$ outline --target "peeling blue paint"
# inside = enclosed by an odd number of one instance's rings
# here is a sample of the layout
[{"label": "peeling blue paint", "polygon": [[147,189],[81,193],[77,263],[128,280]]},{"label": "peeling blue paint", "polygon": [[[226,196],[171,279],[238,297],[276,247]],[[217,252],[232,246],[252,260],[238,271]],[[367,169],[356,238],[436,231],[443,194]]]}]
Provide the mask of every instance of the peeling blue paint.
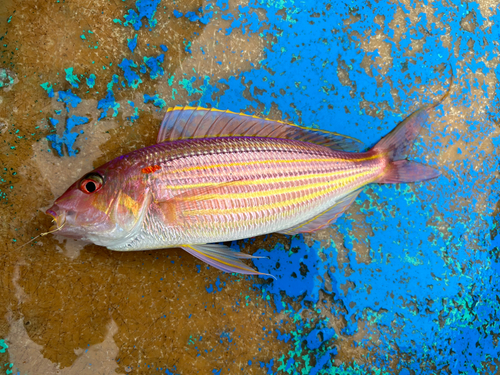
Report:
[{"label": "peeling blue paint", "polygon": [[86,80],[87,85],[90,89],[94,87],[96,80],[96,76],[94,74],[90,74],[88,78]]},{"label": "peeling blue paint", "polygon": [[[143,25],[141,20],[144,18],[147,18],[150,28],[154,28],[158,22],[154,17],[158,6],[161,0],[137,0],[136,5],[138,13],[134,9],[129,9],[128,13],[124,17],[126,21],[122,24],[125,26],[131,25],[135,30],[139,30]],[[122,23],[117,18],[115,21],[117,23]]]},{"label": "peeling blue paint", "polygon": [[166,104],[166,102],[158,96],[158,94],[151,96],[147,94],[144,94],[144,103],[152,102],[154,106],[161,108],[163,108]]},{"label": "peeling blue paint", "polygon": [[108,108],[113,110],[113,112],[112,116],[115,117],[118,115],[118,109],[121,105],[115,101],[115,99],[114,95],[112,91],[107,91],[107,96],[103,99],[99,100],[97,107],[99,109],[103,109],[99,118],[97,119],[100,120],[104,118],[107,117]]},{"label": "peeling blue paint", "polygon": [[70,107],[75,108],[77,107],[79,103],[83,100],[76,95],[72,93],[71,89],[70,89],[66,91],[59,91],[58,94],[59,98],[57,100],[61,102],[65,103],[66,107],[65,107],[67,112],[69,113],[70,109]]},{"label": "peeling blue paint", "polygon": [[78,132],[72,132],[72,130],[75,126],[80,125],[87,123],[90,120],[86,117],[74,116],[75,115],[68,117],[65,129],[62,136],[55,134],[51,134],[46,137],[49,142],[51,142],[51,146],[58,152],[59,156],[63,156],[63,146],[65,145],[69,156],[76,156],[78,151],[73,148],[75,142],[77,138],[80,134],[83,134],[83,129]]},{"label": "peeling blue paint", "polygon": [[[299,317],[291,336],[280,335],[278,339],[291,340],[296,349],[280,360],[262,364],[271,374],[276,367],[279,373],[295,373],[300,368],[307,368],[309,373],[352,374],[345,365],[333,366],[336,349],[322,343],[334,341],[338,334],[349,336],[358,332],[358,322],[370,321],[381,337],[382,345],[370,349],[370,363],[375,363],[381,373],[392,373],[391,364],[395,344],[409,359],[400,358],[398,368],[403,374],[409,370],[424,374],[435,373],[431,367],[422,368],[422,363],[431,363],[438,369],[450,368],[455,373],[487,372],[484,362],[496,367],[490,359],[499,357],[500,353],[489,340],[500,331],[497,326],[481,331],[480,326],[498,320],[499,310],[494,308],[493,296],[499,296],[498,277],[494,272],[490,234],[493,217],[468,210],[458,215],[454,208],[461,199],[470,199],[473,208],[483,186],[496,186],[486,196],[490,213],[498,199],[498,183],[494,178],[498,164],[497,150],[480,164],[481,174],[476,173],[470,160],[450,162],[442,168],[445,175],[433,181],[397,187],[372,186],[356,200],[356,205],[365,216],[361,224],[347,213],[334,226],[344,239],[347,263],[339,263],[339,250],[334,242],[325,247],[317,241],[309,248],[301,236],[293,236],[290,252],[279,244],[272,251],[260,250],[254,255],[270,257],[253,261],[259,271],[274,274],[278,279],[264,287],[274,299],[277,311],[292,315],[319,304],[320,291],[329,294],[335,303],[327,313],[343,317],[348,325],[340,332],[334,332],[323,317],[312,323]],[[266,10],[267,22],[279,31],[276,42],[267,51],[261,68],[242,73],[240,79],[221,80],[230,88],[215,99],[206,95],[198,104],[239,111],[250,106],[264,108],[264,115],[275,104],[289,121],[335,131],[359,138],[369,147],[390,130],[410,111],[408,103],[434,100],[435,94],[425,93],[422,97],[406,88],[405,82],[444,82],[446,78],[436,66],[447,63],[458,64],[462,60],[441,44],[441,38],[450,32],[432,25],[423,14],[416,24],[407,23],[409,37],[392,49],[393,68],[383,75],[375,62],[370,67],[370,76],[360,67],[364,58],[374,62],[380,53],[362,50],[355,33],[372,38],[379,29],[393,39],[393,31],[389,26],[398,8],[390,3],[353,8],[340,4],[323,15],[317,10],[327,8],[324,2],[303,3],[283,1],[283,7],[295,10],[284,17],[277,14],[278,8],[263,2],[253,6]],[[474,40],[481,45],[475,53],[484,57],[493,52],[491,43],[482,43],[491,39],[492,31],[485,27],[475,35],[463,30],[460,25],[467,6],[454,0],[455,12],[437,2],[433,5],[450,26],[462,57],[468,52],[467,41]],[[253,11],[241,7],[239,16],[227,15],[234,20],[231,27],[247,27],[252,32],[265,33],[262,22],[246,16]],[[471,120],[466,144],[483,138],[494,130],[493,125]],[[370,260],[368,264],[358,262],[355,250],[360,226],[365,226]],[[387,103],[383,121],[371,116],[361,108],[363,99],[371,103]],[[434,145],[416,144],[415,159],[420,160],[441,147],[436,140]],[[471,86],[466,85],[453,92],[451,99],[467,101]],[[193,86],[196,78],[185,78],[179,82],[190,95],[200,95]],[[424,39],[425,54],[417,50],[414,57],[407,57],[415,39]],[[475,253],[472,262],[464,234],[484,250]],[[348,81],[356,83],[357,96],[351,96],[352,85],[340,80],[338,70],[346,70]],[[295,300],[300,298],[300,309],[296,310],[282,300],[281,293]],[[487,71],[486,65],[473,61],[465,64],[473,71]],[[349,25],[350,39],[345,36],[345,22],[352,14],[361,20]],[[485,23],[477,5],[467,5],[474,10],[478,25]],[[402,99],[403,108],[398,108],[390,92],[393,88]],[[243,99],[247,87],[239,81],[251,82],[252,99]],[[365,373],[367,369],[362,363],[350,366],[354,373]],[[379,26],[375,19],[379,14],[385,17],[384,26]],[[306,343],[308,362],[303,359],[302,342]],[[441,223],[447,223],[447,231],[444,235],[440,229]],[[367,338],[356,345],[366,348]],[[424,209],[421,202],[435,202]],[[431,37],[421,30],[433,30]],[[392,82],[402,82],[391,87],[388,76]],[[446,322],[443,329],[440,325],[440,318]],[[346,311],[339,311],[337,306],[344,306]],[[468,223],[481,223],[472,228]],[[483,307],[477,301],[487,301]],[[497,116],[491,105],[492,116]]]},{"label": "peeling blue paint", "polygon": [[134,108],[134,112],[132,116],[128,117],[127,119],[132,122],[137,121],[135,120],[139,119],[138,111],[138,107],[135,106],[134,102],[130,101],[128,101],[129,105],[133,108]]},{"label": "peeling blue paint", "polygon": [[119,76],[115,74],[112,77],[111,81],[107,84],[107,91],[112,91],[114,85],[119,83]]},{"label": "peeling blue paint", "polygon": [[127,81],[128,86],[133,88],[137,88],[142,81],[138,74],[133,71],[132,68],[136,68],[138,66],[137,65],[133,60],[129,60],[125,58],[123,58],[122,62],[118,65],[123,71],[124,72],[124,76]]},{"label": "peeling blue paint", "polygon": [[150,69],[150,77],[151,79],[155,79],[159,77],[164,75],[164,71],[160,64],[163,63],[165,55],[161,54],[157,57],[148,57],[144,56],[144,62],[146,66]]},{"label": "peeling blue paint", "polygon": [[129,50],[133,53],[135,49],[137,46],[137,42],[138,34],[134,34],[136,35],[132,38],[131,39],[127,39],[127,43]]}]

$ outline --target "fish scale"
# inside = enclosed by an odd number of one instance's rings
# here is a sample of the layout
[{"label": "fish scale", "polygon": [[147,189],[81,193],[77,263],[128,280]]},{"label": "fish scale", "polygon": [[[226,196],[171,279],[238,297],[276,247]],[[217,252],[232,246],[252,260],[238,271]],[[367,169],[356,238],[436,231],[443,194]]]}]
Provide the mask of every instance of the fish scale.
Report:
[{"label": "fish scale", "polygon": [[[150,219],[155,225],[146,222],[142,232],[143,238],[148,238],[148,246],[164,247],[164,232],[182,233],[172,245],[181,245],[185,243],[205,243],[249,237],[289,228],[323,211],[348,192],[376,179],[387,165],[386,161],[380,154],[364,153],[353,153],[334,151],[326,147],[305,142],[282,139],[239,137],[233,137],[171,142],[150,147],[156,158],[148,157],[145,162],[143,150],[130,155],[131,160],[137,158],[137,169],[142,169],[148,164],[157,164],[162,168],[155,173],[143,175],[157,201],[174,198],[175,203],[169,203],[177,221],[164,220],[163,209],[155,209]],[[139,243],[128,245],[129,250],[143,245]]]}]

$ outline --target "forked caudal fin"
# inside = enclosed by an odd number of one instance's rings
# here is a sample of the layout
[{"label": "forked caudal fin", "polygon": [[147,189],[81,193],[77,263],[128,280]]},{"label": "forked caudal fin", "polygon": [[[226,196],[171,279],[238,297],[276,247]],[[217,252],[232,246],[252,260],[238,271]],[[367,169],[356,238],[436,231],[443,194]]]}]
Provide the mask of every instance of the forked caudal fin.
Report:
[{"label": "forked caudal fin", "polygon": [[441,173],[433,168],[420,163],[406,160],[408,154],[423,125],[427,119],[430,111],[442,102],[445,98],[449,96],[453,81],[453,73],[452,73],[450,85],[446,93],[438,100],[434,103],[426,107],[420,109],[411,114],[386,136],[374,146],[373,151],[386,155],[390,162],[384,173],[376,182],[379,183],[401,183],[428,180],[439,176]]}]

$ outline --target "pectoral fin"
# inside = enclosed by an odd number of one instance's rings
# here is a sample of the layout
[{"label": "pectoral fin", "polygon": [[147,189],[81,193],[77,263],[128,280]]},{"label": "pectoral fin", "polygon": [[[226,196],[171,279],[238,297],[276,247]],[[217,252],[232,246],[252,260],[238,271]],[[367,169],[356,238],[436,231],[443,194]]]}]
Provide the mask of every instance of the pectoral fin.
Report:
[{"label": "pectoral fin", "polygon": [[208,264],[218,269],[229,273],[233,272],[251,275],[274,276],[256,271],[239,260],[244,259],[261,258],[259,257],[233,251],[224,245],[212,244],[199,244],[197,245],[181,245],[180,247],[187,252]]},{"label": "pectoral fin", "polygon": [[345,212],[363,189],[359,189],[350,193],[337,202],[336,204],[325,211],[316,216],[293,227],[277,232],[283,234],[292,235],[300,233],[309,233],[323,228],[331,224]]}]

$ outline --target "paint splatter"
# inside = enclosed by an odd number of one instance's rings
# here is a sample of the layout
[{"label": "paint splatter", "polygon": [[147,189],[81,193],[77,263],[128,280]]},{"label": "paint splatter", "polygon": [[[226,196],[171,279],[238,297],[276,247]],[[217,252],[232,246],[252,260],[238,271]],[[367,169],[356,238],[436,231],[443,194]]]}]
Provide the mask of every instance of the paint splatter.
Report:
[{"label": "paint splatter", "polygon": [[135,34],[134,38],[128,39],[127,38],[128,44],[127,43],[129,50],[133,53],[135,49],[137,46],[137,40],[138,34]]},{"label": "paint splatter", "polygon": [[96,80],[96,76],[94,74],[90,74],[88,78],[86,79],[86,83],[87,85],[90,89],[94,87]]},{"label": "paint splatter", "polygon": [[128,101],[129,105],[133,108],[134,108],[134,113],[130,116],[127,119],[132,122],[137,121],[135,120],[139,119],[138,111],[138,107],[135,106],[134,102],[130,101]]},{"label": "paint splatter", "polygon": [[73,73],[73,67],[72,67],[65,69],[66,77],[66,81],[68,81],[71,85],[72,87],[77,88],[79,87],[79,84],[78,84],[80,81],[78,77],[78,76]]},{"label": "paint splatter", "polygon": [[100,116],[99,116],[98,120],[100,120],[106,117],[107,117],[107,113],[109,109],[113,110],[112,116],[115,117],[118,115],[118,109],[121,105],[115,101],[115,99],[114,95],[112,91],[107,91],[107,96],[103,99],[99,100],[97,107],[99,109],[103,109]]},{"label": "paint splatter", "polygon": [[146,17],[150,28],[154,28],[158,22],[154,17],[158,6],[161,0],[137,0],[136,2],[137,12],[131,8],[128,12],[124,17],[126,21],[122,24],[125,26],[131,25],[135,30],[139,30],[143,25],[141,20]]},{"label": "paint splatter", "polygon": [[65,129],[62,136],[55,134],[48,135],[46,138],[50,143],[53,149],[55,149],[59,155],[59,156],[63,156],[63,147],[66,146],[66,149],[69,156],[75,156],[79,152],[73,148],[75,142],[79,135],[84,133],[82,129],[78,132],[72,132],[72,130],[75,126],[80,125],[87,123],[90,120],[86,117],[74,116],[75,115],[68,117],[66,124]]},{"label": "paint splatter", "polygon": [[125,58],[123,58],[122,62],[118,65],[123,71],[128,86],[133,88],[137,88],[142,81],[138,74],[134,71],[131,69],[137,67],[137,63],[136,65],[133,60],[129,60]]},{"label": "paint splatter", "polygon": [[82,100],[76,95],[72,93],[71,89],[70,89],[66,91],[59,91],[58,94],[58,99],[56,99],[60,102],[64,102],[66,110],[69,114],[71,107],[76,108]]},{"label": "paint splatter", "polygon": [[48,82],[46,82],[40,85],[47,93],[49,97],[50,98],[54,97],[54,91],[52,85]]},{"label": "paint splatter", "polygon": [[157,57],[148,57],[144,56],[144,62],[146,66],[150,69],[150,77],[151,79],[155,79],[164,75],[164,71],[160,64],[163,63],[165,55],[161,54]]},{"label": "paint splatter", "polygon": [[147,94],[144,94],[144,103],[152,102],[154,106],[159,107],[160,109],[164,107],[166,104],[166,102],[158,96],[158,94],[151,96]]}]

